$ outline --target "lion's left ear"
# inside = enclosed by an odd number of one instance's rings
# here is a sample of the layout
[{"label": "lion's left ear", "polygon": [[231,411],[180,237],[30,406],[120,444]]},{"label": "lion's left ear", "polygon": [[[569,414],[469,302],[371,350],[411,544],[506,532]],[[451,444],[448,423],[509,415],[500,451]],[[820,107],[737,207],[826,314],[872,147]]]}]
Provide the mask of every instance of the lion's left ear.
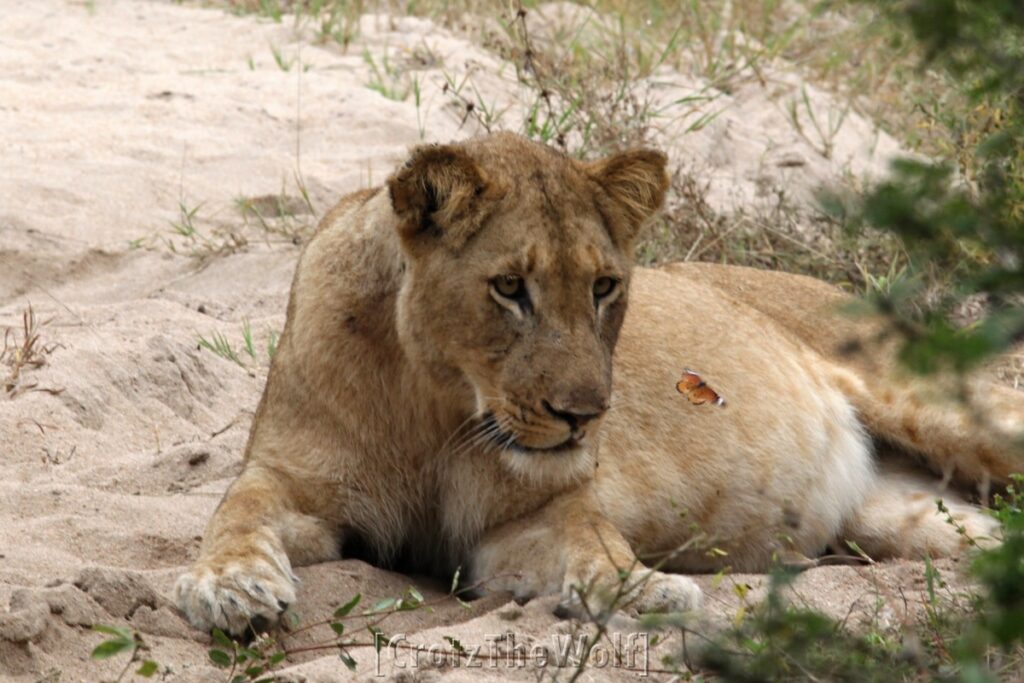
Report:
[{"label": "lion's left ear", "polygon": [[471,157],[456,145],[429,145],[416,148],[406,163],[386,181],[393,209],[398,219],[398,231],[407,248],[425,247],[441,242],[458,249],[478,223],[480,210],[488,185],[483,173]]},{"label": "lion's left ear", "polygon": [[606,197],[599,197],[600,208],[609,224],[613,239],[618,247],[628,252],[632,249],[632,244],[640,229],[662,206],[669,184],[669,180],[666,172],[667,158],[663,153],[648,148],[615,154],[610,157],[586,164],[587,173],[603,188]]}]

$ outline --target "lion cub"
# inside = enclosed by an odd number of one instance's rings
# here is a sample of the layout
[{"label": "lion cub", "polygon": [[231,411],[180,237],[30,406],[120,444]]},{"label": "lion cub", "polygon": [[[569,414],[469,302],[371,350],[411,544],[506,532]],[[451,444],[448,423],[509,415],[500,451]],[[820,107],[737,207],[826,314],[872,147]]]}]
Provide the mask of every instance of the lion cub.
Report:
[{"label": "lion cub", "polygon": [[[421,569],[445,574],[460,566],[521,598],[560,592],[569,607],[582,594],[599,600],[632,568],[628,605],[637,611],[686,610],[700,605],[700,590],[687,576],[646,570],[638,558],[670,571],[701,571],[724,561],[688,543],[700,531],[725,553],[724,562],[737,570],[763,570],[782,552],[813,556],[850,539],[875,556],[950,555],[963,547],[956,530],[936,514],[929,481],[875,464],[871,434],[921,453],[935,468],[957,469],[961,481],[1002,480],[1015,466],[1009,446],[992,431],[975,427],[952,406],[926,404],[910,385],[841,359],[834,349],[865,329],[833,312],[843,297],[827,285],[805,278],[722,266],[682,265],[650,270],[631,267],[634,239],[663,202],[668,182],[662,153],[644,149],[584,163],[511,134],[496,134],[453,145],[419,147],[383,187],[347,196],[327,215],[301,257],[292,288],[287,322],[250,435],[243,472],[227,492],[207,529],[199,559],[177,584],[177,602],[195,626],[241,632],[257,617],[273,619],[296,597],[295,566],[339,558],[347,544],[357,542],[383,564],[400,557]],[[694,368],[730,400],[721,408],[690,403],[675,389],[682,367]],[[949,493],[945,504],[974,537],[991,535],[991,520]],[[1018,395],[992,387],[985,392],[1004,426],[1021,424]]]}]

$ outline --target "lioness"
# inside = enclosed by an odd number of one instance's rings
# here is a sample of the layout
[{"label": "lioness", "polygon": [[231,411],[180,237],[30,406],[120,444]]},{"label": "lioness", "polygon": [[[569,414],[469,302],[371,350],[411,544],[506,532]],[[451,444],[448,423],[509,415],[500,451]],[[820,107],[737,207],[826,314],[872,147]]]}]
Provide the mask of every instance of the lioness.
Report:
[{"label": "lioness", "polygon": [[[937,511],[926,479],[877,466],[869,434],[921,453],[927,462],[966,481],[1003,480],[1015,467],[1010,447],[953,405],[928,405],[911,386],[839,355],[837,346],[867,329],[832,310],[844,297],[828,285],[807,278],[732,267],[692,264],[633,270],[630,259],[637,233],[663,202],[668,182],[662,153],[640,149],[586,164],[514,135],[496,134],[453,145],[419,147],[383,187],[346,196],[327,216],[302,255],[293,284],[286,325],[251,432],[243,472],[227,492],[207,529],[199,559],[176,585],[178,603],[195,626],[241,632],[256,618],[274,619],[295,597],[293,566],[339,558],[356,543],[378,561],[442,573],[461,565],[477,579],[495,577],[487,589],[509,589],[521,598],[561,591],[566,602],[614,584],[639,557],[670,571],[701,571],[726,563],[737,570],[761,570],[786,552],[810,557],[851,540],[871,556],[946,556],[962,548],[962,537]],[[683,610],[699,605],[700,589],[685,575],[640,570],[628,603],[638,611]],[[725,407],[690,404],[674,387],[684,365],[693,369],[728,400]],[[984,394],[999,426],[1019,426],[1023,412],[1014,391],[990,387]],[[991,519],[952,493],[945,503],[972,537],[989,537],[995,529]],[[726,555],[684,545],[700,530]]]}]

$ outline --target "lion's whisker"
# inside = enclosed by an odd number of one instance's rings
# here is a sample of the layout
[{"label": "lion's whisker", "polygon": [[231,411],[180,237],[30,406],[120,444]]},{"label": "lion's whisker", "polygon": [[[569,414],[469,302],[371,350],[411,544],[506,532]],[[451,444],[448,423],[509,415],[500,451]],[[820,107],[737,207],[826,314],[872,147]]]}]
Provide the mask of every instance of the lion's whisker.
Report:
[{"label": "lion's whisker", "polygon": [[[472,433],[473,429],[477,426],[474,422],[476,415],[470,415],[457,426],[449,435],[437,450],[435,457],[439,456],[444,450],[454,443],[457,443],[468,434]],[[468,426],[470,430],[464,434],[459,434]]]},{"label": "lion's whisker", "polygon": [[492,441],[494,435],[500,431],[500,428],[496,422],[484,422],[479,424],[475,429],[480,430],[475,433],[471,432],[463,442],[457,449],[453,449],[449,457],[454,458],[459,457],[474,448],[483,446]]},{"label": "lion's whisker", "polygon": [[475,425],[472,429],[449,448],[449,457],[456,457],[462,454],[478,440],[487,430],[487,426],[482,423]]}]

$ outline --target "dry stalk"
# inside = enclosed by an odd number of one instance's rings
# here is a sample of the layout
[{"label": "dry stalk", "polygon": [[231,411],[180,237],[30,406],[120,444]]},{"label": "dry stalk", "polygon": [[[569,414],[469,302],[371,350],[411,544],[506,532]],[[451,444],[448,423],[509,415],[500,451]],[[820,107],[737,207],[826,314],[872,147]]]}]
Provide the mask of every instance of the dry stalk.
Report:
[{"label": "dry stalk", "polygon": [[22,376],[25,371],[42,367],[47,363],[47,357],[57,348],[61,346],[57,343],[45,343],[41,340],[40,329],[49,323],[49,319],[40,322],[37,318],[30,303],[22,313],[21,340],[15,328],[9,327],[4,330],[3,346],[0,352],[0,365],[6,366],[8,370],[3,382],[4,389],[10,398],[29,391],[45,391],[56,394],[64,389],[40,388],[37,383],[22,383]]}]

